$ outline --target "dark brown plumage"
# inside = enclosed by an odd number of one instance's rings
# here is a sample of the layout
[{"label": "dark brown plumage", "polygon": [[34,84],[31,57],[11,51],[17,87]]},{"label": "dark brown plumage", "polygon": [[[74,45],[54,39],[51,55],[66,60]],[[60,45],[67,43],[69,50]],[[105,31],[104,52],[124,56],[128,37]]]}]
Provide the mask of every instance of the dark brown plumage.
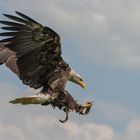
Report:
[{"label": "dark brown plumage", "polygon": [[[45,86],[46,88],[46,86],[53,89],[55,87],[51,87],[50,83],[55,80],[58,79],[64,80],[64,84],[66,82],[69,77],[70,69],[70,67],[63,60],[61,56],[61,47],[60,38],[58,34],[56,32],[49,28],[44,26],[30,18],[21,13],[17,12],[16,13],[23,18],[21,18],[10,15],[5,14],[3,15],[17,22],[4,21],[0,21],[0,23],[7,25],[9,26],[7,27],[3,27],[4,30],[10,30],[10,32],[8,32],[0,33],[1,36],[10,36],[12,37],[1,40],[1,42],[8,42],[6,46],[4,47],[8,48],[13,51],[16,52],[17,57],[17,62],[19,74],[18,73],[19,78],[23,81],[23,83],[30,86],[31,87],[35,88],[39,88]],[[62,90],[64,90],[64,85],[63,87],[61,86]],[[60,90],[60,86],[58,86],[58,90]],[[53,75],[57,75],[58,76],[53,76]],[[62,77],[65,76],[64,78]]]},{"label": "dark brown plumage", "polygon": [[[8,31],[0,34],[0,36],[8,37],[0,41],[0,64],[4,64],[12,70],[21,79],[24,84],[37,89],[42,87],[41,93],[45,94],[49,94],[51,99],[50,103],[54,106],[56,106],[60,109],[64,109],[65,112],[68,112],[70,110],[74,110],[82,114],[83,110],[81,111],[80,107],[81,107],[65,89],[66,82],[70,79],[74,80],[70,76],[71,69],[67,63],[65,63],[61,56],[61,46],[60,37],[55,31],[48,27],[42,25],[36,21],[25,15],[21,13],[16,11],[16,14],[20,17],[5,14],[3,15],[14,21],[0,21],[1,23],[7,26],[1,28]],[[23,101],[22,97],[23,104],[29,103],[30,100]],[[22,100],[16,99],[14,103],[18,103]],[[48,101],[42,103],[42,105],[48,104]],[[79,83],[76,80],[75,83]],[[81,81],[83,80],[79,78]]]}]

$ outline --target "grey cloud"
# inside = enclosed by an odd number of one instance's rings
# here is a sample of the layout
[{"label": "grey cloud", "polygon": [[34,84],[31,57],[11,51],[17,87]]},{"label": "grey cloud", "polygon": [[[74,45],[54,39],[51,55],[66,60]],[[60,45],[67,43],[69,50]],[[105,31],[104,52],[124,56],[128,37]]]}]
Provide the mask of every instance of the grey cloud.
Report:
[{"label": "grey cloud", "polygon": [[3,139],[8,140],[10,137],[10,140],[16,140],[14,139],[19,140],[25,140],[24,134],[23,134],[21,129],[16,126],[12,124],[11,126],[11,124],[7,125],[5,125],[1,123],[0,124],[0,139],[1,139],[5,140]]}]

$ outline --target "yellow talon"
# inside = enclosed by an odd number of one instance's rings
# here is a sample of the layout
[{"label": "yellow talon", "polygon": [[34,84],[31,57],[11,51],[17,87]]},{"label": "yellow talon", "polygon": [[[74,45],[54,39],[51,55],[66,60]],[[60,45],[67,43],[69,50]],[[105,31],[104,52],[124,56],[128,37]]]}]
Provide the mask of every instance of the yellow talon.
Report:
[{"label": "yellow talon", "polygon": [[88,108],[92,106],[94,104],[87,102],[89,103],[86,103],[80,106],[83,108]]}]

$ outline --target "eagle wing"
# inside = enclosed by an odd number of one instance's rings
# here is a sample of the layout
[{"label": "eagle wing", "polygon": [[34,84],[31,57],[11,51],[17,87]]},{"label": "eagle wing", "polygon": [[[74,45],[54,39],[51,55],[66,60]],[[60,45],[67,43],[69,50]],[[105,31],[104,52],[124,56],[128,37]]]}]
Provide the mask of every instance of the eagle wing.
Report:
[{"label": "eagle wing", "polygon": [[[58,34],[50,28],[42,25],[36,21],[25,15],[21,13],[16,11],[16,14],[20,17],[18,17],[11,15],[4,14],[4,16],[8,17],[9,19],[14,20],[14,22],[8,21],[0,21],[3,24],[8,26],[2,27],[2,29],[7,30],[8,30],[8,32],[0,33],[0,36],[4,36],[9,37],[0,41],[1,42],[9,42],[5,47],[16,53],[16,61],[18,69],[19,75],[18,73],[19,78],[23,81],[23,83],[30,86],[30,87],[37,88],[44,86],[47,81],[49,77],[54,76],[53,79],[58,78],[58,79],[64,75],[59,73],[61,73],[61,68],[65,69],[65,70],[70,67],[63,61],[63,60],[61,56],[61,47],[60,38]],[[68,79],[68,73],[67,75],[66,73],[67,77]],[[69,68],[68,71],[69,73]]]},{"label": "eagle wing", "polygon": [[4,46],[8,43],[0,43],[0,64],[5,64],[8,68],[12,69],[10,70],[12,71],[16,74],[19,75],[19,74],[18,68],[16,62],[17,57],[16,59],[16,53],[5,47]]}]

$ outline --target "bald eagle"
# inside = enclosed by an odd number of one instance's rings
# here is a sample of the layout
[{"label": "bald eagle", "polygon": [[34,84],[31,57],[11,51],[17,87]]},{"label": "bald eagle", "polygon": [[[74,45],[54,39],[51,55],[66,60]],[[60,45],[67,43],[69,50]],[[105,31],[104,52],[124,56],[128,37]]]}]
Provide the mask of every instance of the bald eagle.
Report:
[{"label": "bald eagle", "polygon": [[85,88],[85,84],[83,80],[80,75],[75,72],[63,59],[61,55],[61,46],[60,37],[55,31],[48,27],[43,25],[27,16],[22,13],[16,11],[17,16],[10,15],[6,14],[2,14],[13,21],[0,21],[0,23],[5,25],[7,25],[1,28],[7,31],[6,32],[0,33],[0,37],[1,36],[7,37],[0,41],[0,65],[4,64],[14,72],[24,84],[29,86],[32,88],[37,89],[41,88],[41,90],[38,94],[26,97],[18,98],[9,102],[15,104],[20,103],[24,105],[27,104],[31,104],[52,105],[54,108],[57,107],[64,110],[66,114],[66,120],[59,120],[62,122],[66,122],[68,119],[68,114],[70,111],[74,111],[80,114],[88,114],[92,105],[91,101],[84,104],[78,104],[71,95],[65,88],[65,86],[68,80],[80,85],[81,87]]}]

